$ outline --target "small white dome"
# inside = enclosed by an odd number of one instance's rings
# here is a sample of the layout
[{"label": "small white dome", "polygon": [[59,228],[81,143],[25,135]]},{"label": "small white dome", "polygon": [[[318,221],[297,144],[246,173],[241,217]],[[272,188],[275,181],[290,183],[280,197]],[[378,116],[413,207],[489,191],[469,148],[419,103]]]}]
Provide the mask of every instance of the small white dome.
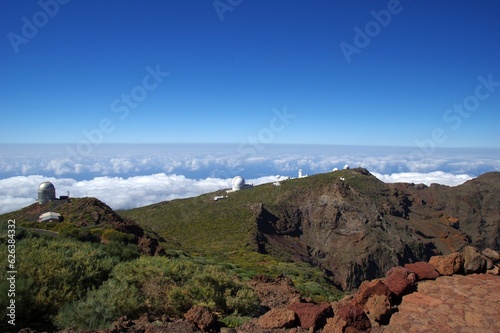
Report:
[{"label": "small white dome", "polygon": [[245,182],[244,178],[240,176],[237,176],[233,178],[232,183],[232,189],[233,191],[237,191],[243,189],[245,186]]}]

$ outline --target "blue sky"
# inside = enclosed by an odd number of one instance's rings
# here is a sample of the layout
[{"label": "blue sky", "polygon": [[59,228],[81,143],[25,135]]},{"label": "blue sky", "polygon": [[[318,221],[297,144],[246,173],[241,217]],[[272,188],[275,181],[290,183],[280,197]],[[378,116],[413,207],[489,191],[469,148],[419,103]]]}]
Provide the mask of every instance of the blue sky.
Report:
[{"label": "blue sky", "polygon": [[[460,147],[499,147],[500,93],[500,20],[500,2],[494,0],[476,1],[323,1],[228,0],[212,1],[25,1],[3,0],[0,6],[0,105],[2,124],[0,143],[77,143],[93,140],[97,143],[242,143],[253,137],[265,143],[365,145]],[[347,57],[340,47],[348,44],[358,49]],[[465,104],[473,111],[458,113],[453,104]],[[132,107],[121,99],[127,95],[137,97]],[[285,112],[292,116],[281,123],[276,115]],[[356,30],[368,34],[369,41],[358,36]],[[26,23],[35,25],[37,32],[30,31]]]}]

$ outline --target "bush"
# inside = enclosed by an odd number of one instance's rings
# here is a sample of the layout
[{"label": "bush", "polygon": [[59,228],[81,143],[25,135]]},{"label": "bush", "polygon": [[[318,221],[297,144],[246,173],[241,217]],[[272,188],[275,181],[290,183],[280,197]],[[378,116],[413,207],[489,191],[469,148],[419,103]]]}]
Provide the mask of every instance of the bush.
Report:
[{"label": "bush", "polygon": [[[22,311],[28,315],[18,316],[19,322],[36,318],[34,323],[50,325],[51,317],[56,314],[62,305],[76,300],[85,295],[88,289],[101,285],[108,277],[116,261],[107,256],[105,252],[88,244],[69,239],[55,239],[29,238],[18,242],[16,249],[17,281],[19,286],[16,291],[16,299],[23,299]],[[7,299],[2,297],[0,303],[1,311],[6,308]],[[0,273],[2,283],[1,290],[6,277],[6,269]]]},{"label": "bush", "polygon": [[105,230],[104,230],[101,236],[101,242],[105,243],[112,242],[128,243],[133,241],[135,237],[135,236],[131,234],[127,234],[113,229],[107,229]]},{"label": "bush", "polygon": [[102,249],[108,256],[114,258],[118,262],[128,261],[136,259],[140,256],[137,245],[133,244],[125,244],[113,241],[106,244],[98,244],[98,247]]},{"label": "bush", "polygon": [[[133,261],[118,264],[112,272],[112,278],[102,285],[99,289],[90,291],[84,299],[74,302],[60,311],[56,319],[57,325],[62,328],[93,329],[102,329],[121,316],[133,317],[146,312],[150,314],[159,314],[179,317],[194,305],[204,305],[210,307],[214,311],[224,314],[253,315],[258,307],[258,300],[252,289],[243,283],[235,276],[214,265],[201,265],[185,259],[170,259],[163,257],[141,257]],[[90,321],[89,317],[95,318]]]},{"label": "bush", "polygon": [[118,280],[111,279],[98,289],[94,289],[88,292],[85,299],[65,305],[54,319],[57,326],[78,330],[98,330],[107,328],[116,319],[123,313],[134,314],[142,309],[143,299],[137,288],[119,284]]}]

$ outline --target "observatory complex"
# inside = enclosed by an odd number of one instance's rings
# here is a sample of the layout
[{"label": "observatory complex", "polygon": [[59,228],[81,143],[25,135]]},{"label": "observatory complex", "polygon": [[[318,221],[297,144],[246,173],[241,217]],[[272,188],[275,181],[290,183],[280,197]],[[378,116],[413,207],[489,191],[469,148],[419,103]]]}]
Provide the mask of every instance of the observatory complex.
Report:
[{"label": "observatory complex", "polygon": [[244,189],[253,187],[253,184],[246,184],[246,183],[243,177],[239,176],[237,176],[233,178],[232,183],[232,188],[229,190],[227,190],[228,193],[235,192]]},{"label": "observatory complex", "polygon": [[51,182],[45,181],[40,184],[38,188],[38,200],[39,204],[44,204],[50,201],[52,201],[56,199],[56,191],[54,186]]},{"label": "observatory complex", "polygon": [[60,196],[58,199],[56,196],[56,191],[55,187],[51,182],[45,181],[41,183],[40,184],[38,188],[38,200],[39,204],[44,204],[51,201],[62,200],[68,200],[69,198],[69,191],[67,196]]}]

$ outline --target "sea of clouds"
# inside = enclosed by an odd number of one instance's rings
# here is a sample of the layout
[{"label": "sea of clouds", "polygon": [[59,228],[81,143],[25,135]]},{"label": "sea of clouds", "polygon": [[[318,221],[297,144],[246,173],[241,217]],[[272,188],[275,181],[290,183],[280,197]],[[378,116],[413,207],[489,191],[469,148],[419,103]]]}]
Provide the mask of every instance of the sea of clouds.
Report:
[{"label": "sea of clouds", "polygon": [[1,145],[0,176],[0,213],[16,210],[36,201],[38,185],[43,181],[50,181],[56,186],[57,196],[69,194],[73,197],[97,197],[115,209],[127,209],[172,199],[190,197],[230,187],[232,178],[237,175],[243,176],[247,182],[256,185],[274,181],[278,175],[296,177],[298,169],[302,169],[304,173],[311,175],[330,171],[334,168],[342,168],[347,164],[351,167],[364,167],[384,182],[438,183],[452,186],[456,186],[485,172],[500,171],[500,150],[490,149],[437,149],[423,156],[414,154],[414,148],[311,145],[270,145],[242,150],[240,145],[178,144],[156,145],[100,145],[84,157],[70,152],[65,145]]}]

